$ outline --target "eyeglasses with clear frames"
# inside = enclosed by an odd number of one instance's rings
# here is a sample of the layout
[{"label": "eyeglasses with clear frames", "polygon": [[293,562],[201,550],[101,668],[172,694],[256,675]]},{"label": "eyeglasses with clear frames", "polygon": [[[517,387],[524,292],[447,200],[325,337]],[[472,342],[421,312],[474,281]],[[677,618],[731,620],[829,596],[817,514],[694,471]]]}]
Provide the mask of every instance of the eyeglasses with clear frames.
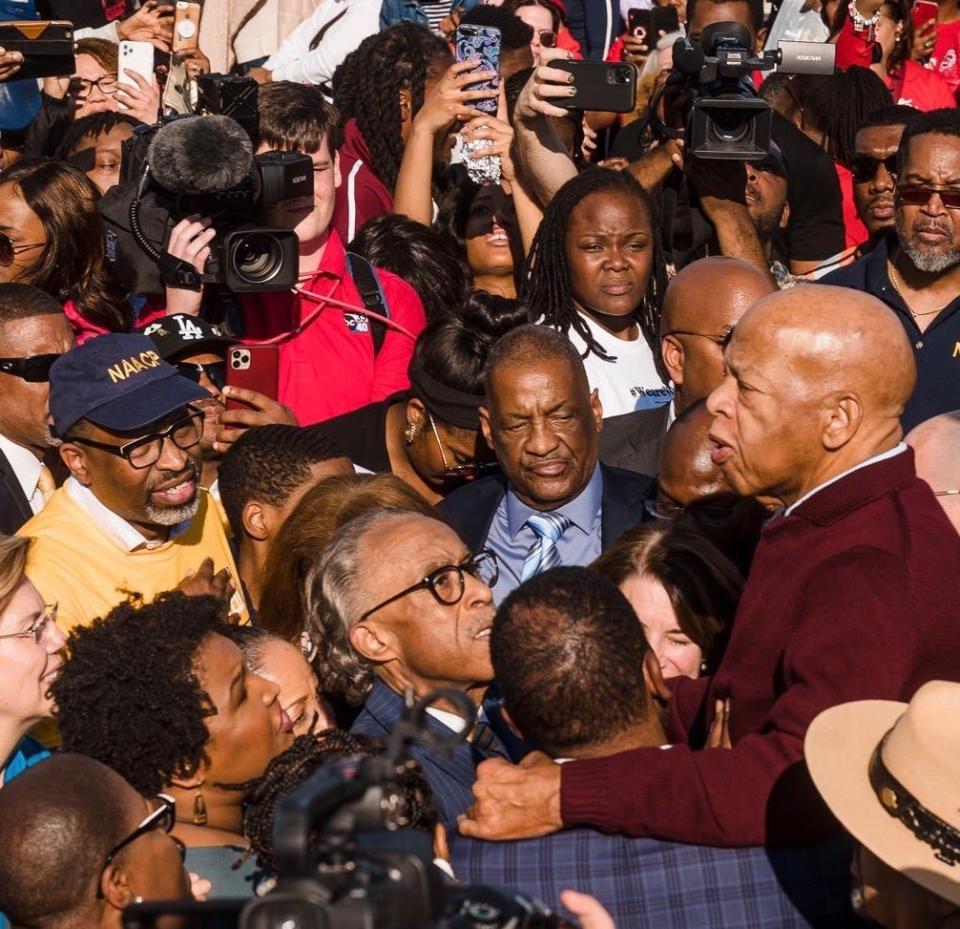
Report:
[{"label": "eyeglasses with clear frames", "polygon": [[11,633],[0,635],[0,639],[25,638],[32,638],[37,645],[41,644],[48,624],[56,622],[58,603],[44,605],[41,613],[26,630],[16,633]]}]

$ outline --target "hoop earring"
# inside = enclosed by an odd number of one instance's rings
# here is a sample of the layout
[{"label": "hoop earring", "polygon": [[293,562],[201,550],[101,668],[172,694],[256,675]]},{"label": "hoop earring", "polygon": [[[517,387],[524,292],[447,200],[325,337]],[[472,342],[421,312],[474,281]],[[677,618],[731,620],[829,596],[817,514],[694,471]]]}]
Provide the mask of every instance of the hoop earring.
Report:
[{"label": "hoop earring", "polygon": [[206,825],[208,820],[205,802],[200,787],[198,787],[194,803],[192,820],[194,824],[202,826]]}]

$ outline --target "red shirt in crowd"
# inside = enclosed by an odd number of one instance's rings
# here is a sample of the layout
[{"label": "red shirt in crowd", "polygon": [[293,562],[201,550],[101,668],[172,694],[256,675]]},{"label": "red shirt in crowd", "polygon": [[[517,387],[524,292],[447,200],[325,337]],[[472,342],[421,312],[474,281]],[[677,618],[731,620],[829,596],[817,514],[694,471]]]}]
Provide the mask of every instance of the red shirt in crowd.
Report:
[{"label": "red shirt in crowd", "polygon": [[858,215],[853,195],[853,179],[852,172],[840,163],[835,162],[835,169],[837,173],[842,195],[842,213],[845,230],[845,249],[856,247],[870,238],[868,231]]},{"label": "red shirt in crowd", "polygon": [[[279,343],[279,377],[278,400],[292,409],[302,425],[319,422],[351,411],[409,387],[407,371],[414,347],[414,339],[390,327],[376,358],[367,317],[362,314],[363,302],[346,266],[345,251],[340,237],[332,229],[318,270],[301,288],[309,292],[326,295],[358,307],[356,313],[329,304],[303,332]],[[323,304],[293,292],[250,295],[243,297],[244,341],[251,342],[266,340],[291,331]],[[425,327],[426,322],[421,300],[412,287],[391,273],[378,269],[377,274],[392,319],[416,337]]]},{"label": "red shirt in crowd", "polygon": [[[960,630],[955,607],[960,598],[960,540],[927,484],[916,476],[912,449],[869,464],[820,489],[787,516],[774,519],[764,528],[721,665],[711,678],[675,679],[668,723],[669,749],[641,748],[608,757],[567,763],[561,767],[561,812],[566,825],[590,824],[604,831],[708,845],[743,846],[811,841],[840,829],[818,797],[803,763],[803,739],[811,720],[827,707],[864,699],[908,701],[919,687],[931,680],[960,681]],[[704,742],[717,700],[729,698],[732,748],[694,750]]]},{"label": "red shirt in crowd", "polygon": [[362,226],[368,221],[393,210],[393,194],[380,180],[370,166],[372,162],[371,154],[355,119],[350,119],[344,130],[344,141],[338,151],[342,181],[336,192],[333,224],[343,243],[349,243]]},{"label": "red shirt in crowd", "polygon": [[944,79],[952,93],[956,96],[960,87],[960,20],[947,24],[938,24],[936,28],[937,34],[937,40],[930,61],[931,67]]},{"label": "red shirt in crowd", "polygon": [[[931,68],[926,68],[910,59],[901,65],[896,75],[887,75],[885,82],[892,95],[894,103],[912,106],[923,112],[956,105],[951,87],[943,77]],[[853,66],[868,68],[872,65],[872,43],[868,42],[868,30],[855,31],[851,21],[848,17],[836,39],[836,68],[843,69]],[[948,29],[952,26],[938,26],[938,30]],[[939,30],[937,48],[940,46]]]}]

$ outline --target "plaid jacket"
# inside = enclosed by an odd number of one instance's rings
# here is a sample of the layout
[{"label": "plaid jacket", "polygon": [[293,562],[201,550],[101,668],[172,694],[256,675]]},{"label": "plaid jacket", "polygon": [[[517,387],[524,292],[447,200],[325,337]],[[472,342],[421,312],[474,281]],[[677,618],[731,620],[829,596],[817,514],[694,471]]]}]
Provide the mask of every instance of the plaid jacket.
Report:
[{"label": "plaid jacket", "polygon": [[853,846],[849,839],[837,839],[817,846],[778,849],[748,848],[725,849],[608,835],[587,829],[576,829],[533,840],[489,842],[454,836],[451,850],[454,870],[459,881],[512,888],[537,899],[561,913],[560,892],[569,888],[594,895],[609,910],[618,929],[790,929],[809,926],[852,927],[862,925],[851,912],[849,867]]}]

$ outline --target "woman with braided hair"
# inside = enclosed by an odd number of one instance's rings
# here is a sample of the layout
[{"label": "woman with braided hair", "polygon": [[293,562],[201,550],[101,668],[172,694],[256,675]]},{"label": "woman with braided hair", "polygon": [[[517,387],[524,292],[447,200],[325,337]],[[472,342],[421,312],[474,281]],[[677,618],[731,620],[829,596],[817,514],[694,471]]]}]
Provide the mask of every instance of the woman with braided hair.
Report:
[{"label": "woman with braided hair", "polygon": [[661,306],[666,284],[666,271],[650,197],[629,173],[591,167],[563,185],[548,206],[527,259],[522,297],[530,308],[531,319],[563,331],[582,354],[591,388],[597,389],[606,418],[668,403],[672,397],[659,355],[659,326]]},{"label": "woman with braided hair", "polygon": [[393,210],[393,198],[405,146],[413,119],[427,96],[453,61],[445,42],[425,28],[408,22],[402,22],[367,38],[344,61],[332,79],[334,102],[340,114],[342,141],[338,151],[343,182],[337,190],[334,223],[343,241],[349,242],[366,221]]}]

